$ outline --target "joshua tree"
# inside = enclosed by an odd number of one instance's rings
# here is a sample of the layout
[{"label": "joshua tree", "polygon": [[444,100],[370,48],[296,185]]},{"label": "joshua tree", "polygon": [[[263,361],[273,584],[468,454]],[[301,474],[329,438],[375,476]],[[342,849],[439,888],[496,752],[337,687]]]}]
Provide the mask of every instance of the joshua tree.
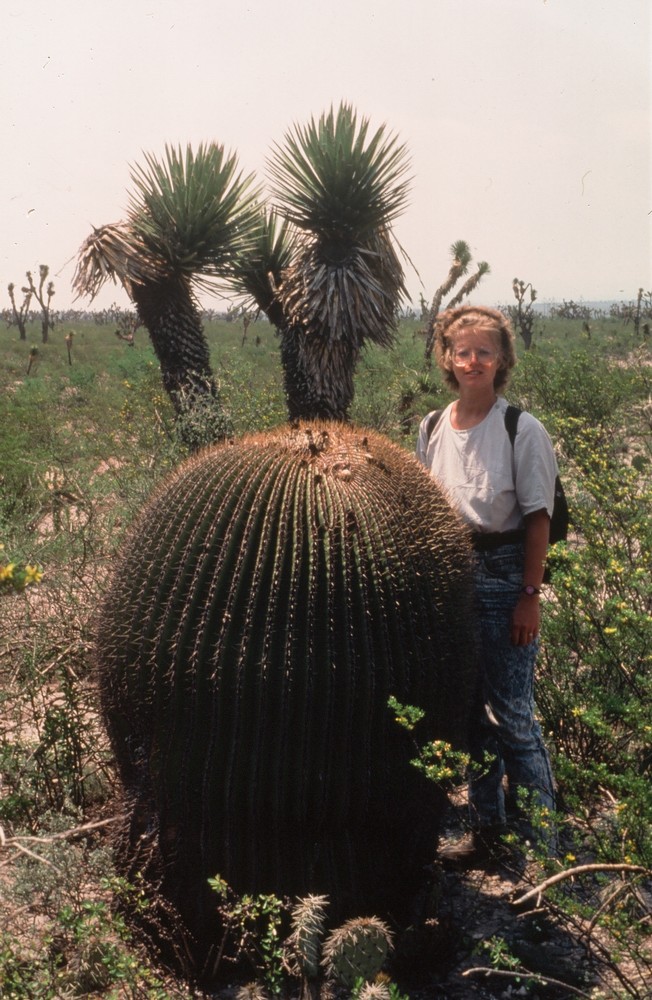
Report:
[{"label": "joshua tree", "polygon": [[[452,262],[447,277],[436,291],[431,305],[427,315],[427,322],[425,332],[425,354],[426,364],[430,365],[435,336],[435,326],[442,302],[445,296],[449,294],[462,276],[466,274],[472,258],[472,254],[466,241],[460,240],[452,244],[450,251]],[[483,261],[478,263],[476,272],[467,279],[456,294],[447,304],[447,308],[460,304],[471,292],[490,269],[488,262]]]},{"label": "joshua tree", "polygon": [[42,327],[42,342],[47,344],[49,337],[49,330],[55,326],[51,317],[51,300],[55,293],[54,284],[51,280],[45,285],[49,272],[49,267],[46,265],[39,265],[39,283],[37,288],[34,283],[31,271],[26,272],[30,294],[35,297],[41,306],[42,314],[41,329]]},{"label": "joshua tree", "polygon": [[25,297],[20,307],[17,306],[15,298],[15,286],[13,282],[8,285],[8,291],[12,307],[13,319],[18,328],[20,340],[26,340],[26,321],[32,296],[32,293],[29,287],[23,287],[21,290]]},{"label": "joshua tree", "polygon": [[210,400],[215,416],[215,437],[225,436],[227,428],[210,365],[209,351],[195,297],[196,288],[211,287],[212,280],[226,277],[230,273],[237,252],[242,252],[255,219],[253,178],[238,174],[236,155],[226,155],[222,146],[210,143],[196,150],[167,147],[163,163],[146,154],[146,166],[133,168],[132,177],[136,190],[131,198],[127,221],[95,229],[81,248],[73,285],[78,294],[94,297],[107,278],[120,282],[136,305],[140,319],[148,331],[161,366],[163,383],[179,416],[188,410],[201,397]]},{"label": "joshua tree", "polygon": [[115,306],[112,310],[112,317],[117,328],[114,333],[120,340],[124,341],[132,348],[135,342],[134,337],[137,330],[141,325],[141,321],[138,313],[132,310],[124,310]]},{"label": "joshua tree", "polygon": [[[508,307],[507,311],[516,331],[523,340],[526,350],[530,349],[534,333],[534,325],[535,315],[533,309],[537,294],[531,283],[526,283],[516,277],[513,281],[512,286],[517,305]],[[526,296],[529,288],[529,301],[526,302]]]},{"label": "joshua tree", "polygon": [[296,126],[285,136],[284,146],[276,146],[269,163],[276,209],[261,216],[256,252],[241,261],[237,287],[252,296],[279,331],[289,418],[347,418],[353,395],[353,376],[362,346],[370,341],[388,347],[393,341],[398,307],[405,292],[402,269],[391,237],[390,224],[405,205],[408,187],[406,150],[393,136],[386,136],[384,125],[371,135],[367,119],[359,119],[352,108],[345,103],[304,127]]},{"label": "joshua tree", "polygon": [[[634,331],[638,338],[641,328],[641,320],[652,316],[652,291],[646,291],[641,286],[638,290],[637,298],[633,313]],[[646,324],[644,324],[643,331],[644,336],[649,335],[649,324],[647,335],[645,331]]]}]

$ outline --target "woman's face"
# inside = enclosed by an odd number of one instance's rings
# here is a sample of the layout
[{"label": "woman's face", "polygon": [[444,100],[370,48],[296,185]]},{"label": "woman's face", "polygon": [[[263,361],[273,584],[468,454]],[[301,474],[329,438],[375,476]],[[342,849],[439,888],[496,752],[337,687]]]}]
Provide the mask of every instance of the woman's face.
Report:
[{"label": "woman's face", "polygon": [[493,384],[499,365],[500,353],[498,332],[486,327],[475,326],[462,329],[453,335],[450,361],[455,378],[460,386],[482,388]]}]

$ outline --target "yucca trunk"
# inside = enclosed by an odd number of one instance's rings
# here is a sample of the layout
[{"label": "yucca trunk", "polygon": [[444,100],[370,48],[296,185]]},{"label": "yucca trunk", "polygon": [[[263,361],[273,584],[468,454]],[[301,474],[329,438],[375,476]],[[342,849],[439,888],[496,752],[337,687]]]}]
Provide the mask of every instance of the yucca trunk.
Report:
[{"label": "yucca trunk", "polygon": [[437,738],[463,744],[475,675],[469,547],[461,524],[432,479],[409,454],[380,435],[341,424],[322,423],[283,429],[215,447],[186,462],[161,488],[134,527],[117,562],[96,634],[103,709],[128,801],[129,819],[121,847],[121,866],[129,877],[142,870],[165,902],[154,918],[164,926],[173,907],[182,919],[169,938],[184,945],[196,968],[203,966],[219,939],[215,903],[206,879],[219,873],[239,893],[328,894],[333,915],[401,912],[435,852],[441,796],[409,763],[415,748],[388,708],[390,694],[427,712],[419,739]]},{"label": "yucca trunk", "polygon": [[198,310],[187,281],[167,278],[165,280],[148,282],[132,285],[132,295],[142,322],[149,332],[153,347],[160,364],[163,383],[178,414],[182,408],[181,401],[185,393],[217,393],[210,364],[209,349]]},{"label": "yucca trunk", "polygon": [[394,342],[398,306],[403,289],[402,269],[387,231],[383,229],[355,247],[337,253],[335,247],[315,240],[307,240],[293,264],[283,272],[277,291],[280,314],[281,359],[284,373],[284,386],[290,419],[348,420],[354,393],[354,376],[361,352],[366,342],[388,347]]},{"label": "yucca trunk", "polygon": [[309,334],[302,328],[282,326],[280,330],[280,350],[287,409],[290,420],[305,419],[347,420],[354,396],[354,375],[360,352],[356,344],[347,339],[331,339]]},{"label": "yucca trunk", "polygon": [[159,363],[164,387],[170,398],[177,417],[177,434],[192,452],[223,439],[231,433],[231,424],[225,413],[210,364],[209,349],[198,310],[188,282],[182,279],[145,282],[132,285],[132,296],[143,324],[147,329]]}]

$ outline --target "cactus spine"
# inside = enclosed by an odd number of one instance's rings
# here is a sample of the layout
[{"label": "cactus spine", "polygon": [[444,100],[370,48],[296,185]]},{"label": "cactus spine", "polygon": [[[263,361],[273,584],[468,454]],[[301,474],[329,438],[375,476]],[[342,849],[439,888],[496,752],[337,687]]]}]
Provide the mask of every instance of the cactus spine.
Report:
[{"label": "cactus spine", "polygon": [[328,894],[335,914],[384,911],[405,896],[433,856],[440,803],[435,792],[409,764],[414,749],[386,706],[389,695],[426,710],[423,737],[461,741],[474,685],[470,555],[461,524],[432,480],[411,456],[382,436],[346,425],[323,423],[284,428],[215,447],[190,459],[158,490],[127,538],[99,617],[96,647],[104,715],[131,811],[120,862],[129,871],[140,867],[188,926],[200,962],[216,937],[214,907],[206,879],[218,873],[239,893]]},{"label": "cactus spine", "polygon": [[360,990],[358,994],[358,1000],[391,1000],[391,994],[389,985],[385,983],[381,982],[379,983],[365,983]]},{"label": "cactus spine", "polygon": [[358,979],[362,978],[367,982],[371,981],[381,970],[388,956],[392,943],[392,937],[388,927],[377,917],[351,919],[335,930],[331,932],[324,943],[323,954],[323,962],[327,975],[339,985],[352,988]]}]

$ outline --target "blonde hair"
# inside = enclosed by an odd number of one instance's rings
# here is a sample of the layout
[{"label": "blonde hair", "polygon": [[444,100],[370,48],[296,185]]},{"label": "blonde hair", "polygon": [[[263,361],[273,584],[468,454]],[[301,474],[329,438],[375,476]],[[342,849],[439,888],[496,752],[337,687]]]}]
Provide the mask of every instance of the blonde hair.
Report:
[{"label": "blonde hair", "polygon": [[498,349],[498,367],[494,381],[494,387],[497,391],[505,387],[509,379],[509,373],[516,363],[516,357],[514,335],[509,319],[499,310],[487,307],[466,305],[446,310],[437,317],[435,332],[435,356],[446,383],[449,387],[457,389],[458,385],[453,369],[452,358],[452,351],[456,334],[469,327],[476,327],[485,329],[493,335]]}]

